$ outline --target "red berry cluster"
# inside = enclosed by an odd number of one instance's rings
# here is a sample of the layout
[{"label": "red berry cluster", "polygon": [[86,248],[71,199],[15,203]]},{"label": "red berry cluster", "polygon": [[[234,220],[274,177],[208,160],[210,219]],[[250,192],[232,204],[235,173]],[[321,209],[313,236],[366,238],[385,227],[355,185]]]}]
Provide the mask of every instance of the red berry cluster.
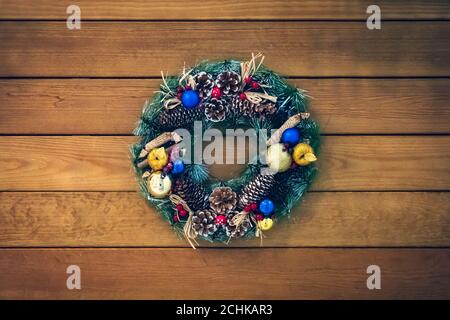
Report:
[{"label": "red berry cluster", "polygon": [[225,215],[217,215],[215,219],[216,224],[219,225],[225,225],[227,221],[227,219]]},{"label": "red berry cluster", "polygon": [[222,93],[220,88],[218,87],[213,87],[212,91],[211,92],[211,96],[214,98],[219,99],[221,97]]},{"label": "red berry cluster", "polygon": [[175,222],[179,222],[181,218],[182,219],[186,219],[188,215],[188,211],[184,209],[183,205],[181,204],[177,204],[176,207],[177,212],[173,217],[173,221]]},{"label": "red berry cluster", "polygon": [[256,220],[259,221],[264,219],[264,215],[260,213],[257,212],[257,209],[258,207],[256,203],[251,203],[253,204],[246,205],[243,210],[246,212],[250,213],[253,212]]}]

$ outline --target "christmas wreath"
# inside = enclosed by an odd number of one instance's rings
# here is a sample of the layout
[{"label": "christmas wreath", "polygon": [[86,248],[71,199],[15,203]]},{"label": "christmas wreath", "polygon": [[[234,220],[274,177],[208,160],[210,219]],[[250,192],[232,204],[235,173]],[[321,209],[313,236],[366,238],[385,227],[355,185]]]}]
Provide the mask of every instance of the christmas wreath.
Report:
[{"label": "christmas wreath", "polygon": [[[204,62],[188,70],[184,68],[181,75],[168,77],[162,73],[162,84],[152,100],[146,102],[141,118],[134,133],[142,139],[131,148],[133,165],[138,177],[140,188],[145,197],[195,249],[198,239],[228,243],[232,238],[251,237],[263,237],[263,233],[271,229],[275,221],[288,214],[304,195],[316,171],[314,164],[319,146],[319,128],[306,111],[306,92],[287,83],[277,74],[263,66],[264,57],[257,53],[248,61],[227,60],[213,63]],[[205,162],[192,160],[192,154],[185,150],[202,144],[197,139],[180,134],[180,129],[192,133],[196,125],[200,126],[202,135],[207,130],[213,128],[222,132],[231,129],[250,129],[261,138],[260,132],[268,132],[264,139],[262,157],[258,154],[257,160],[248,164],[242,175],[225,182],[210,176]]]}]

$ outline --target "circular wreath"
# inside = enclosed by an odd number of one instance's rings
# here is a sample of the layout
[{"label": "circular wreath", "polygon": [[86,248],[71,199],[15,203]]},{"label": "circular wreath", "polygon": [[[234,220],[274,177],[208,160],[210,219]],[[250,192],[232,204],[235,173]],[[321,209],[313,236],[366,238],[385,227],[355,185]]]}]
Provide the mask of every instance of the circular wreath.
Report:
[{"label": "circular wreath", "polygon": [[[264,57],[259,54],[244,62],[229,60],[211,63],[204,62],[188,70],[184,69],[181,75],[168,77],[162,73],[162,84],[152,100],[146,102],[142,115],[134,134],[142,138],[131,149],[133,165],[137,174],[141,190],[148,202],[155,207],[172,226],[185,237],[194,249],[198,239],[228,243],[231,238],[252,237],[263,237],[263,233],[269,230],[279,218],[290,214],[292,209],[305,194],[316,171],[314,164],[319,146],[319,128],[306,111],[306,95],[304,91],[289,84],[280,76],[262,65]],[[212,127],[223,131],[228,129],[251,128],[260,133],[265,128],[270,136],[265,143],[265,161],[249,163],[241,176],[225,181],[210,176],[204,163],[194,163],[183,154],[186,146],[193,146],[194,141],[185,141],[178,132],[179,128],[193,131],[194,123],[199,121],[203,132]]]}]

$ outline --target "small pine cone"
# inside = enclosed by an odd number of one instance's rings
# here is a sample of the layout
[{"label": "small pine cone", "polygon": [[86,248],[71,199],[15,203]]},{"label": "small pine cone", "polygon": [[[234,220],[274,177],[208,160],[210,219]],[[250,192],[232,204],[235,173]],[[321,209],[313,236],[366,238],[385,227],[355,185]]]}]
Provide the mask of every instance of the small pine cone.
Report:
[{"label": "small pine cone", "polygon": [[227,219],[227,223],[225,226],[225,230],[228,237],[232,237],[237,238],[243,237],[247,232],[249,230],[252,228],[252,224],[249,218],[245,219],[238,227],[232,224],[232,217],[239,212],[236,211],[231,214],[228,215]]},{"label": "small pine cone", "polygon": [[170,109],[162,111],[158,119],[159,125],[165,130],[169,130],[186,127],[190,126],[193,122],[198,120],[202,120],[204,115],[204,109],[202,106],[192,109],[187,109],[182,106],[178,106],[173,109]]},{"label": "small pine cone", "polygon": [[225,101],[221,99],[212,98],[207,102],[204,103],[204,108],[206,117],[210,120],[214,122],[218,122],[224,120],[226,116],[228,109],[227,105]]},{"label": "small pine cone", "polygon": [[209,206],[208,197],[208,193],[203,185],[194,183],[190,179],[184,178],[180,178],[176,180],[172,191],[183,199],[187,203],[191,210],[198,210],[210,207]]},{"label": "small pine cone", "polygon": [[192,217],[192,228],[197,236],[207,237],[211,235],[216,232],[218,227],[215,222],[216,214],[213,212],[206,209],[204,210],[196,211]]},{"label": "small pine cone", "polygon": [[241,77],[238,73],[231,71],[224,71],[218,75],[216,81],[216,85],[220,88],[223,95],[231,95],[235,94],[239,92],[241,88]]},{"label": "small pine cone", "polygon": [[209,97],[211,95],[211,91],[214,86],[214,80],[212,76],[208,73],[207,73],[203,71],[198,73],[194,76],[194,80],[196,83],[196,89],[199,93],[200,97],[205,98]]},{"label": "small pine cone", "polygon": [[237,196],[235,192],[229,187],[216,187],[212,192],[209,198],[210,207],[218,214],[225,214],[231,211],[235,208],[237,201]]},{"label": "small pine cone", "polygon": [[239,196],[239,208],[243,208],[249,204],[256,203],[260,201],[264,198],[268,196],[271,190],[275,183],[275,179],[274,175],[270,174],[264,174],[260,173],[251,181],[244,187]]}]

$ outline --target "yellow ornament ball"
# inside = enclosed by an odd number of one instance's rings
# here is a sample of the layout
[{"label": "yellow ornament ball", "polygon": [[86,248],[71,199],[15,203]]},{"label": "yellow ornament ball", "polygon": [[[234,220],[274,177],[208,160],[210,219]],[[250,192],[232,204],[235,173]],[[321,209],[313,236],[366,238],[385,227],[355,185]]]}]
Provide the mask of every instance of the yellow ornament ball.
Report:
[{"label": "yellow ornament ball", "polygon": [[316,156],[314,154],[313,148],[309,145],[305,143],[299,143],[294,147],[292,155],[294,162],[300,166],[306,166],[313,162],[317,160]]},{"label": "yellow ornament ball", "polygon": [[267,155],[267,164],[273,171],[278,172],[283,172],[288,170],[292,164],[292,160],[291,156],[282,143],[277,143],[272,145],[268,148]]},{"label": "yellow ornament ball", "polygon": [[265,218],[262,220],[258,221],[258,225],[261,230],[263,231],[267,231],[271,229],[274,223],[274,221],[270,218]]},{"label": "yellow ornament ball", "polygon": [[167,175],[163,176],[161,171],[156,171],[158,172],[153,172],[149,177],[147,181],[147,188],[149,192],[153,197],[158,198],[163,198],[170,194],[172,184],[171,180]]},{"label": "yellow ornament ball", "polygon": [[148,155],[148,161],[149,165],[154,171],[158,171],[163,169],[168,163],[169,159],[168,155],[163,146],[159,148],[156,148],[151,150]]}]

